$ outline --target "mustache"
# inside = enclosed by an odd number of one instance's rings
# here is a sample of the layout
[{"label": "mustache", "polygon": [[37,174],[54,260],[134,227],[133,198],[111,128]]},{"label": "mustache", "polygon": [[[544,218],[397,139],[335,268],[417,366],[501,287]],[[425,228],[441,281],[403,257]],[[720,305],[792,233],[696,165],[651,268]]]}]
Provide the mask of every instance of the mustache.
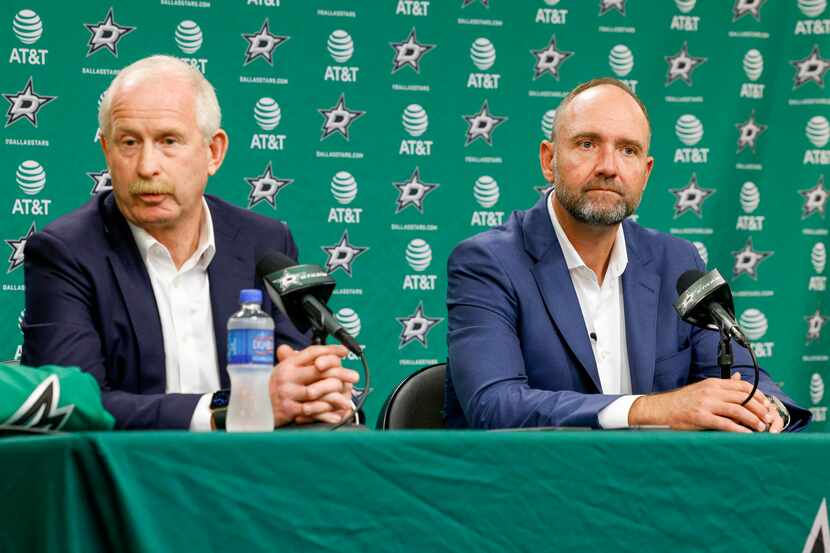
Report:
[{"label": "mustache", "polygon": [[584,189],[584,192],[595,190],[602,190],[611,191],[624,196],[624,191],[622,187],[618,186],[613,179],[592,179]]},{"label": "mustache", "polygon": [[164,180],[155,180],[153,181],[141,179],[137,179],[137,180],[130,182],[128,186],[128,191],[131,195],[146,194],[174,194],[175,190],[175,186],[171,182]]}]

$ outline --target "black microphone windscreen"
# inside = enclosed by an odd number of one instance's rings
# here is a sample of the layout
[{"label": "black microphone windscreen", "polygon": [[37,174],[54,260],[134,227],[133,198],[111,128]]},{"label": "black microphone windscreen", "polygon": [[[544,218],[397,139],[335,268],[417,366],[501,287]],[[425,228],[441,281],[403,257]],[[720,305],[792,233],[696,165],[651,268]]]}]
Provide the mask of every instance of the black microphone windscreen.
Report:
[{"label": "black microphone windscreen", "polygon": [[272,252],[266,254],[259,258],[256,267],[256,273],[258,278],[263,278],[265,275],[288,268],[297,264],[293,259],[279,252]]},{"label": "black microphone windscreen", "polygon": [[682,294],[684,292],[693,284],[706,274],[694,268],[683,273],[678,279],[676,284],[676,288],[678,295]]}]

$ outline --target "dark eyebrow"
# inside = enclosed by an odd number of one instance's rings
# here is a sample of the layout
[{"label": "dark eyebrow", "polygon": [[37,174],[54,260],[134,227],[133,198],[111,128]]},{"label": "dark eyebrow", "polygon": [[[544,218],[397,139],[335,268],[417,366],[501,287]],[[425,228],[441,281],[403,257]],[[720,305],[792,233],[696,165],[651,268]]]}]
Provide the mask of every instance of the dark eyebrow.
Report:
[{"label": "dark eyebrow", "polygon": [[[582,132],[574,135],[572,141],[577,141],[581,139],[591,139],[596,140],[601,138],[600,134],[595,132]],[[632,139],[623,138],[617,141],[618,144],[632,146],[636,148],[641,151],[644,151],[644,145],[640,141]]]}]

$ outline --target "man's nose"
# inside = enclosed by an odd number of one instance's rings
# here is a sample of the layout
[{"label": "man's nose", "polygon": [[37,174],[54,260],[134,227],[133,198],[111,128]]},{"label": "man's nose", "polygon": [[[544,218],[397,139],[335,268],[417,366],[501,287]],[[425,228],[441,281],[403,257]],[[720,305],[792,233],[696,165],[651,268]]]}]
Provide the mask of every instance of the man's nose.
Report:
[{"label": "man's nose", "polygon": [[140,178],[147,180],[151,180],[159,175],[160,171],[160,155],[152,141],[145,141],[140,151],[137,169],[137,173]]},{"label": "man's nose", "polygon": [[596,169],[597,175],[608,177],[612,177],[616,176],[618,172],[616,152],[614,147],[610,145],[606,145],[599,149],[599,158],[597,162]]}]

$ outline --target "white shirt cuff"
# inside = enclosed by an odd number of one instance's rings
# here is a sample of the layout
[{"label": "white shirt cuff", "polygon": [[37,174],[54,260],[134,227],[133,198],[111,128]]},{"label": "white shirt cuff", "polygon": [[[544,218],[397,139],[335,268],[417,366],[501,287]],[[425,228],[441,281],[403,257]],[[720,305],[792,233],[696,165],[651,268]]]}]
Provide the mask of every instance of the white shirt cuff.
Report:
[{"label": "white shirt cuff", "polygon": [[198,403],[193,414],[190,425],[190,431],[211,431],[211,417],[210,404],[213,393],[203,394]]},{"label": "white shirt cuff", "polygon": [[628,418],[629,412],[635,400],[643,395],[626,395],[617,399],[601,410],[598,414],[598,422],[600,427],[604,429],[614,429],[629,428]]}]

